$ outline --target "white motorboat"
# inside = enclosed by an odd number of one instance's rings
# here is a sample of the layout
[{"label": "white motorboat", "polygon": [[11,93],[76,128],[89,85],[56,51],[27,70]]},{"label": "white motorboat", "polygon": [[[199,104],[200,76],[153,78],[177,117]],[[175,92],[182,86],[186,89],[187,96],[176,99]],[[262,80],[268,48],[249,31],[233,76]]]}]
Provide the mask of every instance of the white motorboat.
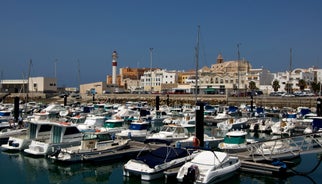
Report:
[{"label": "white motorboat", "polygon": [[224,138],[224,142],[219,143],[218,148],[224,151],[229,152],[237,152],[246,151],[247,149],[247,144],[250,143],[254,143],[255,141],[250,139],[246,139],[247,132],[240,130],[236,130],[238,131],[233,131],[227,132]]},{"label": "white motorboat", "polygon": [[252,146],[257,147],[251,154],[251,155],[256,156],[261,156],[267,159],[267,160],[276,158],[281,159],[291,159],[299,156],[300,154],[301,149],[299,147],[291,145],[289,140],[285,140],[281,139],[273,140],[274,136],[271,141],[267,141],[262,143],[257,143]]},{"label": "white motorboat", "polygon": [[247,125],[248,118],[244,117],[240,118],[230,118],[221,122],[217,123],[218,130],[219,129],[225,131],[232,130],[236,130],[245,129],[247,128],[246,124]]},{"label": "white motorboat", "polygon": [[162,126],[160,131],[147,136],[146,139],[157,139],[164,140],[172,142],[179,140],[186,139],[189,137],[189,133],[187,128],[182,127],[181,125],[173,124],[170,124]]},{"label": "white motorboat", "polygon": [[[209,136],[206,134],[204,134],[204,146],[202,146],[206,149],[213,149],[218,148],[219,143],[223,141],[223,138],[217,138],[213,136]],[[182,148],[189,147],[199,147],[200,141],[198,140],[196,140],[196,136],[190,136],[189,138],[176,141],[175,144],[176,147],[184,147]]]},{"label": "white motorboat", "polygon": [[96,128],[96,131],[103,132],[114,133],[118,133],[126,129],[126,127],[124,125],[124,119],[120,118],[121,117],[117,117],[112,119],[107,119],[102,127],[100,127]]},{"label": "white motorboat", "polygon": [[98,128],[104,127],[103,126],[106,119],[104,116],[92,115],[88,115],[85,120],[84,123],[78,124],[77,123],[77,128],[82,132],[94,131]]},{"label": "white motorboat", "polygon": [[7,129],[2,129],[0,132],[0,145],[2,145],[8,143],[9,138],[15,136],[25,136],[27,132],[27,128],[5,128]]},{"label": "white motorboat", "polygon": [[49,125],[52,126],[49,139],[39,140],[32,140],[28,148],[24,150],[24,152],[30,155],[37,156],[43,156],[50,155],[56,151],[56,149],[59,149],[67,147],[80,145],[83,135],[79,130],[75,124],[73,124],[66,122],[59,122],[61,123],[53,122],[48,122]]},{"label": "white motorboat", "polygon": [[115,139],[111,133],[106,131],[104,132],[89,132],[85,133],[82,142],[81,140],[81,145],[68,147],[61,149],[57,149],[49,158],[59,161],[69,162],[86,161],[95,161],[108,160],[106,154],[109,153],[118,151],[127,147],[130,139]]},{"label": "white motorboat", "polygon": [[260,118],[256,118],[258,119],[254,122],[250,123],[250,125],[249,130],[253,132],[253,131],[256,132],[269,132],[271,131],[271,127],[274,123],[271,118],[261,117]]},{"label": "white motorboat", "polygon": [[[46,122],[40,121],[30,121],[29,124],[28,131],[29,132],[24,135],[18,136],[10,136],[7,144],[5,144],[1,145],[2,150],[5,151],[22,151],[27,148],[30,144],[32,140],[40,140],[42,141],[47,140],[50,138],[51,130],[52,126]],[[43,115],[40,116],[43,117]]]},{"label": "white motorboat", "polygon": [[[134,159],[129,160],[125,165],[124,163],[123,171],[123,175],[128,177],[132,175],[139,175],[141,178],[141,180],[153,180],[158,178],[163,177],[164,173],[163,172],[169,169],[181,166],[187,161],[191,160],[195,156],[198,151],[191,150],[179,148],[175,148],[171,146],[163,146],[156,149],[143,154],[141,153]],[[153,140],[148,140],[151,141]]]},{"label": "white motorboat", "polygon": [[203,151],[199,153],[190,161],[181,166],[178,172],[176,177],[179,182],[188,183],[200,183],[204,184],[211,183],[217,183],[229,178],[234,175],[236,171],[240,168],[241,164],[240,160],[236,157],[230,156],[225,152],[209,151]]},{"label": "white motorboat", "polygon": [[277,122],[271,126],[272,134],[279,135],[286,134],[290,135],[295,128],[295,120],[297,119],[289,119],[283,118],[283,119]]},{"label": "white motorboat", "polygon": [[148,133],[148,129],[150,125],[150,123],[146,121],[140,119],[132,122],[131,123],[128,129],[123,130],[120,132],[116,133],[117,138],[118,137],[125,138],[129,138],[133,140],[139,141],[143,141],[145,140]]}]

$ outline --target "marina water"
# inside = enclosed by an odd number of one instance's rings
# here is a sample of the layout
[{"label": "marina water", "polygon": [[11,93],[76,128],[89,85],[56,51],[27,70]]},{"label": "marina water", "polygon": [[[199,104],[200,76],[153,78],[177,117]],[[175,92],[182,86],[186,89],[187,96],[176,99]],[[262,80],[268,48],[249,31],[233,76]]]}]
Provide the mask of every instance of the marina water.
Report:
[{"label": "marina water", "polygon": [[[155,184],[168,183],[177,183],[175,178],[171,178],[166,181],[165,179],[160,179],[152,181],[142,181],[137,177],[123,177],[122,170],[123,165],[128,161],[126,160],[121,160],[110,163],[83,163],[63,164],[59,164],[45,158],[34,158],[26,156],[22,153],[12,153],[0,152],[0,169],[1,183],[6,184],[13,183],[17,184],[22,183],[58,183],[63,184],[68,183],[72,184],[87,183],[109,183],[113,184],[126,183],[132,184],[147,183]],[[294,184],[313,183],[322,183],[322,163],[316,170],[308,175],[296,175],[285,178],[279,178],[275,177],[242,172],[236,173],[235,177],[225,181],[224,183],[245,183],[290,183]],[[301,159],[296,160],[300,163],[293,169],[299,172],[306,172],[310,171],[319,164],[319,154],[307,154],[301,155]],[[263,137],[268,135],[263,134],[259,134],[258,137]]]}]

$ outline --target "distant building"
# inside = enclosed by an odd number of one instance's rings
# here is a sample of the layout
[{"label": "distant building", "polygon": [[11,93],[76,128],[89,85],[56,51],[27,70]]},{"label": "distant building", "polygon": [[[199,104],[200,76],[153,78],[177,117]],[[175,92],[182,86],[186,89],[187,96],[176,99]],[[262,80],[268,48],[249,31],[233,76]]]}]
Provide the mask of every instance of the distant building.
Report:
[{"label": "distant building", "polygon": [[2,92],[19,93],[33,92],[42,93],[53,93],[57,92],[57,80],[56,78],[36,77],[30,77],[29,80],[24,79],[10,80],[1,80],[1,90]]},{"label": "distant building", "polygon": [[156,70],[144,72],[144,74],[141,78],[141,85],[144,89],[146,91],[157,92],[161,92],[162,90],[162,84],[177,84],[178,80],[178,75],[176,71],[170,71],[158,69]]},{"label": "distant building", "polygon": [[92,95],[93,93],[96,94],[103,94],[103,92],[107,91],[107,87],[106,82],[96,82],[92,83],[84,84],[80,85],[80,92],[81,94],[85,94]]},{"label": "distant building", "polygon": [[284,91],[286,92],[285,88],[288,83],[291,87],[293,91],[297,91],[300,90],[298,85],[299,81],[299,80],[303,79],[308,85],[308,87],[311,82],[315,81],[315,76],[313,68],[306,69],[302,69],[298,68],[290,72],[289,71],[283,72],[279,72],[274,75],[274,80],[278,80],[280,86],[279,91]]}]

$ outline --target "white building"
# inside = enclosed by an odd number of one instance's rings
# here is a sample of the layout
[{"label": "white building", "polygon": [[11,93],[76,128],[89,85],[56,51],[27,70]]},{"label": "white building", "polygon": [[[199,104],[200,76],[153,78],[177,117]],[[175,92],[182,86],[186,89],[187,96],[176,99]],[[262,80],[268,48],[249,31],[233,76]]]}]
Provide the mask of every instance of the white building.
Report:
[{"label": "white building", "polygon": [[56,78],[52,78],[38,77],[30,77],[29,80],[29,92],[57,92],[57,82]]},{"label": "white building", "polygon": [[1,91],[5,92],[18,93],[35,92],[42,93],[46,93],[57,92],[57,80],[56,78],[36,77],[30,77],[29,80],[25,79],[5,80],[1,80]]},{"label": "white building", "polygon": [[[274,80],[278,80],[280,86],[279,91],[284,91],[286,92],[285,88],[287,84],[290,84],[293,91],[297,91],[300,90],[298,85],[299,81],[299,80],[303,79],[307,84],[309,84],[314,81],[314,79],[315,77],[313,68],[306,69],[302,69],[298,68],[296,69],[295,69],[291,72],[287,71],[285,72],[279,72],[274,75]],[[321,78],[322,80],[322,77]]]},{"label": "white building", "polygon": [[176,71],[170,71],[158,69],[156,70],[144,72],[143,76],[141,76],[141,87],[143,87],[145,91],[157,92],[161,92],[162,91],[161,86],[163,84],[176,84],[178,81],[178,75]]}]

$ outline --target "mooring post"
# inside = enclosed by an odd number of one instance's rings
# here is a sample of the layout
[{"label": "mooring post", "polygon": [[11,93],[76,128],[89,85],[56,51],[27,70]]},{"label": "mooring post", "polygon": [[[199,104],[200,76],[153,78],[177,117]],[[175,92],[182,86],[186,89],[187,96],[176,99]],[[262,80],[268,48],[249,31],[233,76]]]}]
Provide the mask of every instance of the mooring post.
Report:
[{"label": "mooring post", "polygon": [[19,112],[19,99],[20,101],[19,97],[15,97],[14,100],[14,121],[17,122],[18,122]]},{"label": "mooring post", "polygon": [[317,106],[316,110],[317,116],[320,116],[318,117],[322,116],[322,111],[321,113],[322,109],[321,108],[322,104],[321,103],[322,99],[320,98],[318,98],[317,101]]},{"label": "mooring post", "polygon": [[67,106],[67,99],[68,95],[66,93],[64,96],[64,106]]},{"label": "mooring post", "polygon": [[200,147],[204,147],[204,106],[203,102],[200,102],[200,101],[196,103],[196,136],[200,143],[199,145]]},{"label": "mooring post", "polygon": [[160,110],[159,109],[160,101],[160,97],[158,96],[156,96],[156,111]]}]

